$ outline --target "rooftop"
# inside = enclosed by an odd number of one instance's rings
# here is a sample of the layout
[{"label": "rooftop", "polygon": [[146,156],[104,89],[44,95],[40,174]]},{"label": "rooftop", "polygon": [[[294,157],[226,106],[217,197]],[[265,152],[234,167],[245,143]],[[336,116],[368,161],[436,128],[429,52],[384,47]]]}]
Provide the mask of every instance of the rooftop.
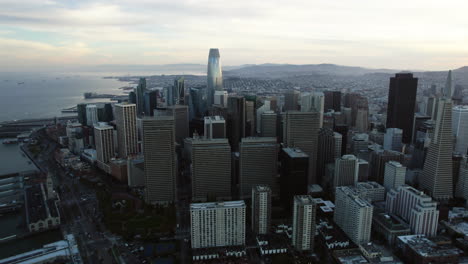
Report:
[{"label": "rooftop", "polygon": [[237,207],[244,207],[246,206],[244,201],[243,200],[240,200],[236,201],[217,202],[203,203],[194,203],[190,204],[190,209],[193,210],[213,209],[218,208]]},{"label": "rooftop", "polygon": [[407,236],[398,236],[398,240],[404,243],[420,256],[425,257],[447,256],[460,255],[464,252],[451,245],[438,245],[423,235],[409,235]]},{"label": "rooftop", "polygon": [[313,198],[311,197],[313,196],[307,195],[298,195],[294,196],[294,201],[303,204],[315,204],[315,202]]},{"label": "rooftop", "polygon": [[308,158],[309,156],[301,150],[298,148],[283,148],[283,151],[291,157],[294,158]]}]

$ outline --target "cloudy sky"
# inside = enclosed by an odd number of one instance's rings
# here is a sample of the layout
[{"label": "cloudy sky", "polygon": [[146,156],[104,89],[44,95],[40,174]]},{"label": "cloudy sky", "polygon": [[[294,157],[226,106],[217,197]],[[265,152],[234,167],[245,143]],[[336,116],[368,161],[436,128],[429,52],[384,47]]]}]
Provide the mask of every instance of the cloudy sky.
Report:
[{"label": "cloudy sky", "polygon": [[408,1],[352,0],[229,0],[122,0],[106,1],[66,0],[62,1],[22,0],[0,0],[0,71],[40,69],[75,66],[83,67],[104,64],[156,64],[195,63],[206,64],[209,47],[220,47],[223,66],[256,63],[281,63],[304,64],[331,63],[379,68],[443,70],[468,65],[468,2],[464,0],[412,0]]}]

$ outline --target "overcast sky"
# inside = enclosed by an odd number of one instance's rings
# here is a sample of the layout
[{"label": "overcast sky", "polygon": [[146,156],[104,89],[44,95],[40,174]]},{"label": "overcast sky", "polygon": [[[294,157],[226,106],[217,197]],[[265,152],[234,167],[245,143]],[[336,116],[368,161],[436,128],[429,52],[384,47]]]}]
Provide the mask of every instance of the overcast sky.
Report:
[{"label": "overcast sky", "polygon": [[408,0],[404,1],[362,0],[261,0],[131,0],[97,1],[76,0],[72,1],[0,0],[0,70],[29,70],[39,67],[43,69],[51,67],[96,65],[101,64],[142,64],[207,63],[208,50],[212,47],[220,48],[222,65],[273,63],[310,64],[329,63],[379,68],[443,70],[468,65],[468,2],[464,0]]}]

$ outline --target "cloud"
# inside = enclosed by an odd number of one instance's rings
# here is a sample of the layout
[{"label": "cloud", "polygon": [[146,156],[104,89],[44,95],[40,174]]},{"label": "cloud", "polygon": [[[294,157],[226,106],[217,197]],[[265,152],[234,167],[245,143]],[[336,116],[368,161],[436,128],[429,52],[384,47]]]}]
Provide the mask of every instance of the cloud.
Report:
[{"label": "cloud", "polygon": [[[43,59],[45,63],[66,63],[70,61],[83,64],[104,63],[135,64],[206,63],[208,48],[219,47],[224,65],[271,62],[290,63],[318,63],[325,62],[372,67],[400,68],[408,65],[408,61],[417,68],[425,68],[427,64],[437,69],[460,66],[461,59],[441,60],[443,56],[465,58],[468,54],[468,33],[468,18],[465,14],[468,4],[464,1],[451,0],[440,2],[417,0],[409,1],[396,0],[390,5],[386,2],[370,0],[345,1],[253,0],[224,1],[216,0],[165,0],[63,1],[48,1],[26,0],[20,1],[0,0],[0,47],[8,47],[18,52],[8,55],[12,63],[19,63],[23,66],[34,60]],[[38,33],[53,37],[49,39],[37,38]],[[28,48],[39,52],[31,52]]]}]

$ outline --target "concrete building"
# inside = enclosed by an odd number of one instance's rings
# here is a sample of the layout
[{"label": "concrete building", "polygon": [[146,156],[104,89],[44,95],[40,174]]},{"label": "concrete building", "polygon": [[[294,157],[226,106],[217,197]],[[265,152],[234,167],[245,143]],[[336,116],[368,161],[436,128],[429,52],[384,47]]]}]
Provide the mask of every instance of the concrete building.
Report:
[{"label": "concrete building", "polygon": [[226,138],[226,123],[225,119],[221,116],[207,116],[205,117],[204,118],[204,137],[205,139],[209,139]]},{"label": "concrete building", "polygon": [[136,156],[134,157],[129,157],[127,160],[127,175],[128,179],[127,180],[128,186],[132,188],[135,187],[144,187],[145,183],[144,166],[144,159],[145,158]]},{"label": "concrete building", "polygon": [[324,107],[324,94],[321,92],[316,92],[308,93],[310,92],[305,92],[300,95],[300,108],[301,112],[319,112],[320,116],[320,126],[321,128],[323,123]]},{"label": "concrete building", "polygon": [[384,185],[387,192],[388,192],[392,189],[396,189],[396,188],[405,184],[406,168],[405,166],[404,166],[400,163],[396,161],[390,161],[385,164]]},{"label": "concrete building", "polygon": [[353,155],[345,155],[335,160],[335,170],[333,183],[333,187],[352,185],[356,184],[358,180],[358,159]]},{"label": "concrete building", "polygon": [[463,198],[465,199],[467,206],[468,204],[468,156],[465,155],[460,163],[460,169],[459,174],[458,183],[456,187],[456,197]]},{"label": "concrete building", "polygon": [[175,200],[176,177],[176,165],[175,142],[174,119],[173,115],[162,116],[146,117],[142,119],[143,137],[145,188],[145,200],[147,203],[158,204],[172,202]]},{"label": "concrete building", "polygon": [[388,245],[393,246],[395,243],[398,236],[410,235],[411,231],[409,225],[403,221],[400,217],[388,213],[382,210],[375,208],[373,215],[372,230],[375,234],[384,239]]},{"label": "concrete building", "polygon": [[386,132],[384,136],[384,144],[383,146],[385,150],[390,150],[402,152],[402,140],[403,130],[398,128],[387,128]]},{"label": "concrete building", "polygon": [[272,192],[270,187],[266,185],[257,185],[252,188],[252,224],[252,229],[255,234],[268,234],[270,230],[271,222],[271,202]]},{"label": "concrete building", "polygon": [[284,112],[289,111],[295,111],[299,110],[299,100],[300,92],[295,90],[288,90],[284,95],[284,103],[283,110]]},{"label": "concrete building", "polygon": [[404,257],[403,260],[407,263],[421,264],[434,263],[463,263],[458,261],[463,254],[463,251],[459,249],[452,245],[444,243],[439,244],[431,240],[425,236],[417,235],[409,235],[407,236],[399,236],[396,241],[396,247],[398,250],[400,255]]},{"label": "concrete building", "polygon": [[274,186],[278,171],[278,145],[276,142],[276,138],[269,137],[250,137],[248,138],[243,138],[240,144],[240,196],[242,199],[250,197],[252,188],[258,184],[263,185]]},{"label": "concrete building", "polygon": [[196,138],[186,138],[185,141],[186,156],[191,163],[192,185],[192,201],[206,201],[209,199],[231,199],[231,148],[227,139],[210,139]]},{"label": "concrete building", "polygon": [[357,182],[353,188],[352,188],[356,194],[357,194],[362,198],[372,203],[373,202],[384,201],[385,199],[385,190],[384,186],[381,185],[376,182],[370,181],[366,182]]},{"label": "concrete building", "polygon": [[322,181],[325,174],[325,168],[326,164],[334,162],[336,158],[341,157],[341,153],[342,135],[328,128],[321,128],[319,132],[318,145],[317,169],[317,173],[318,183],[322,185]]},{"label": "concrete building", "polygon": [[405,185],[392,190],[387,194],[386,203],[386,211],[400,217],[408,223],[409,223],[411,230],[413,234],[423,234],[429,236],[435,236],[437,233],[437,228],[439,216],[439,212],[437,209],[437,204],[431,197],[416,189],[410,186]]},{"label": "concrete building", "polygon": [[114,130],[112,126],[106,125],[100,125],[94,127],[94,132],[96,148],[97,156],[97,163],[108,163],[111,158],[115,156],[114,151],[115,153],[114,140]]},{"label": "concrete building", "polygon": [[280,155],[281,166],[280,171],[281,174],[280,179],[280,194],[281,200],[283,207],[290,210],[294,195],[306,195],[308,190],[308,184],[307,183],[308,179],[307,174],[308,176],[309,156],[299,149],[289,148],[283,148]]},{"label": "concrete building", "polygon": [[240,201],[234,201],[215,203],[192,203],[190,206],[191,230],[191,245],[192,249],[217,247],[236,246],[245,245],[245,228],[246,206],[243,200]]},{"label": "concrete building", "polygon": [[336,112],[340,112],[341,110],[341,92],[339,91],[324,91],[324,105],[325,103],[324,111],[327,112],[332,109],[333,110]]},{"label": "concrete building", "polygon": [[370,143],[369,140],[369,135],[365,133],[358,133],[353,135],[350,144],[350,151],[353,155],[358,156],[363,152],[367,152],[368,151],[368,147]]},{"label": "concrete building", "polygon": [[299,148],[309,156],[309,168],[308,183],[313,184],[317,183],[316,171],[316,167],[318,147],[318,135],[320,127],[320,112],[309,112],[289,111],[284,114],[283,143],[290,148]]},{"label": "concrete building", "polygon": [[452,128],[453,134],[456,138],[455,151],[460,153],[464,155],[468,155],[468,106],[459,105],[454,107],[453,106],[452,115]]},{"label": "concrete building", "polygon": [[138,142],[136,119],[136,104],[115,104],[115,119],[117,128],[118,148],[118,153],[121,158],[125,158],[130,155],[138,154],[138,149],[137,140]]},{"label": "concrete building", "polygon": [[384,184],[385,164],[390,161],[396,161],[401,163],[404,161],[404,157],[403,153],[394,151],[389,151],[378,148],[371,152],[370,156],[369,165],[369,180],[373,180],[381,184]]},{"label": "concrete building", "polygon": [[91,104],[87,105],[86,106],[86,114],[87,126],[88,126],[92,127],[93,126],[99,122],[98,117],[98,110],[97,105]]},{"label": "concrete building", "polygon": [[344,186],[336,188],[334,221],[351,239],[354,243],[359,244],[369,243],[370,239],[373,213],[373,207],[369,202],[362,198],[349,187]]},{"label": "concrete building", "polygon": [[300,195],[294,197],[293,220],[292,244],[295,249],[300,251],[313,250],[314,248],[314,242],[316,226],[315,220],[316,216],[316,204],[312,197],[308,195]]},{"label": "concrete building", "polygon": [[261,128],[260,128],[262,137],[277,137],[277,122],[278,118],[277,114],[273,111],[269,110],[271,111],[266,111],[261,114]]},{"label": "concrete building", "polygon": [[189,137],[189,119],[188,106],[186,105],[173,105],[167,108],[172,114],[174,118],[175,129],[175,133],[176,143],[181,144],[185,138]]},{"label": "concrete building", "polygon": [[424,165],[420,183],[421,189],[427,191],[435,200],[447,200],[453,197],[453,175],[452,160],[453,144],[452,121],[452,102],[451,98],[452,90],[452,78],[451,71],[449,71],[446,86],[444,90],[444,96],[438,100],[438,106],[435,130],[430,143]]},{"label": "concrete building", "polygon": [[227,107],[228,93],[229,92],[222,90],[224,91],[215,91],[214,96],[214,105],[218,106]]}]

